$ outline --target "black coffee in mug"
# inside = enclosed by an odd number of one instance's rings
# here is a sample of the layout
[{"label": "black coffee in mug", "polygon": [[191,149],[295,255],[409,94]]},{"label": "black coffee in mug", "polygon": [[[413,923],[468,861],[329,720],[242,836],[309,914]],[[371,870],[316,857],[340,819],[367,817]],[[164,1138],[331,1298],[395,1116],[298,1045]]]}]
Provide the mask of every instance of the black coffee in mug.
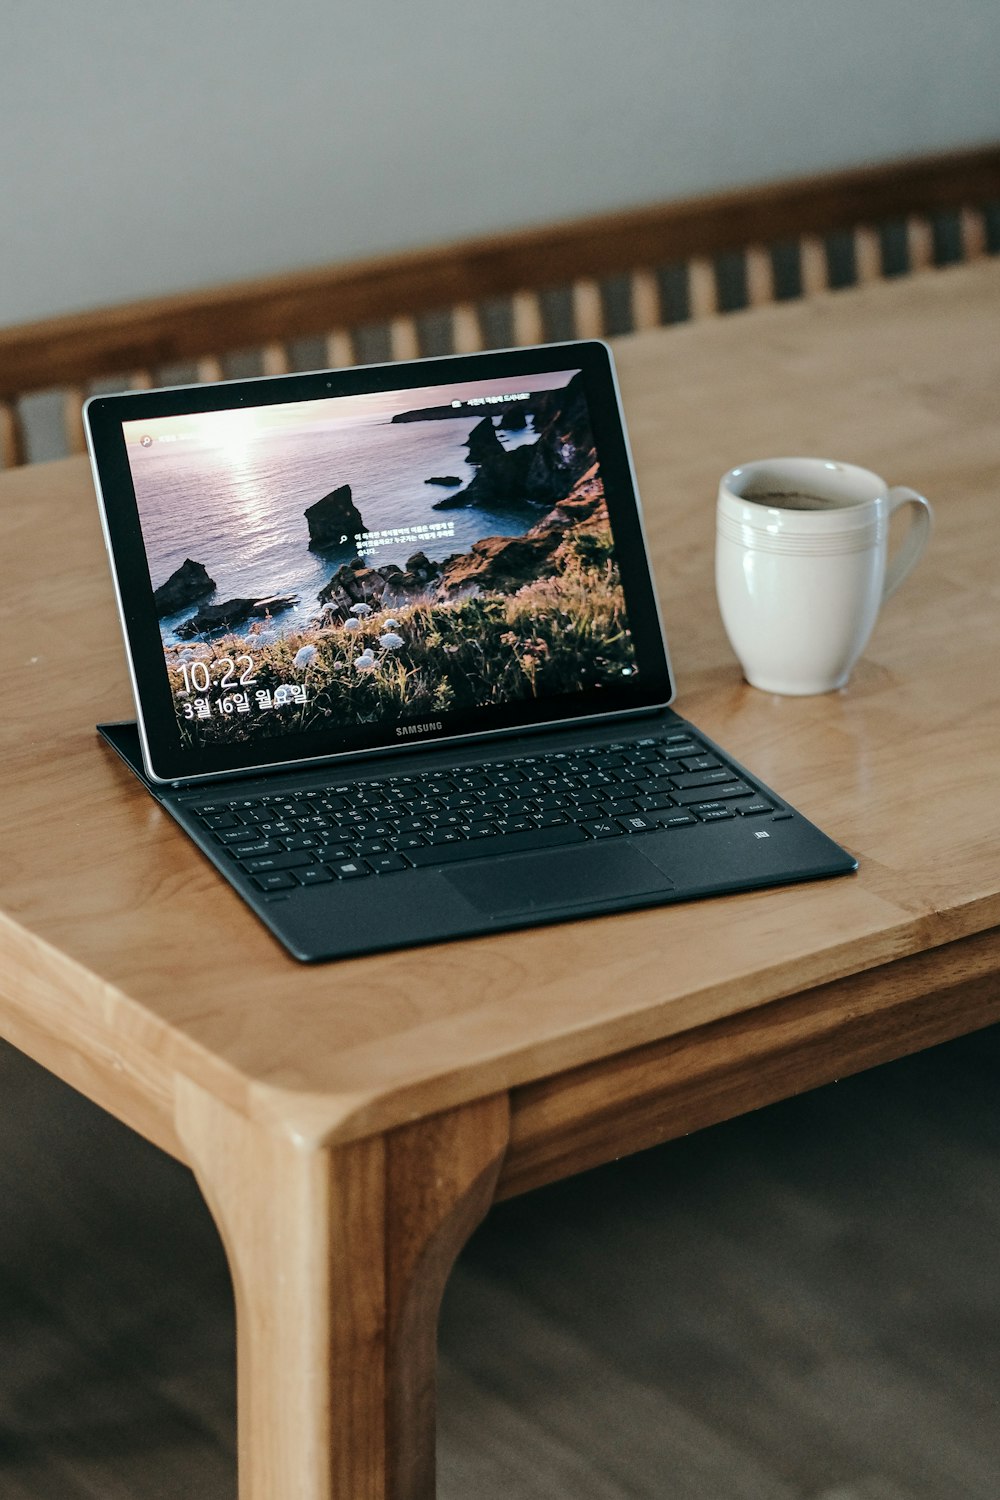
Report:
[{"label": "black coffee in mug", "polygon": [[802,492],[768,492],[749,492],[743,497],[758,504],[796,511],[821,511],[841,508],[844,502],[834,498],[809,494]]}]

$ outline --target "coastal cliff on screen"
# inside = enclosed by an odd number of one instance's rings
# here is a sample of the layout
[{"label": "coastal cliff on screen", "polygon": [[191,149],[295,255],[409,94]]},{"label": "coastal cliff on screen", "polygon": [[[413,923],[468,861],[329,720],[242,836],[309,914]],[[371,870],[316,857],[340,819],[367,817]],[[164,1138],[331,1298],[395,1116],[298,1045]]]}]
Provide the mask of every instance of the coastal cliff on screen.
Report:
[{"label": "coastal cliff on screen", "polygon": [[184,738],[208,744],[372,722],[443,720],[456,711],[601,688],[635,673],[635,660],[582,377],[569,371],[525,378],[514,391],[497,381],[288,404],[128,424],[127,443],[178,724]]}]

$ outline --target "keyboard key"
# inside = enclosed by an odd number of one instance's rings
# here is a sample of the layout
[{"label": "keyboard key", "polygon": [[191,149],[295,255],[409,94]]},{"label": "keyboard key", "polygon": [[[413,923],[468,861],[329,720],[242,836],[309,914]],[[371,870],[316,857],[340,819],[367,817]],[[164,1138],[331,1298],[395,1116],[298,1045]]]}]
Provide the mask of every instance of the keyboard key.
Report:
[{"label": "keyboard key", "polygon": [[314,864],[295,871],[295,877],[300,884],[306,886],[332,882],[334,877],[323,865]]},{"label": "keyboard key", "polygon": [[656,829],[659,825],[641,813],[634,813],[617,819],[625,833],[635,833]]},{"label": "keyboard key", "polygon": [[760,797],[747,801],[741,801],[736,804],[736,811],[743,816],[754,816],[769,813],[774,810],[772,804]]},{"label": "keyboard key", "polygon": [[256,825],[244,826],[214,832],[217,841],[227,846],[252,842],[260,837],[260,830]]},{"label": "keyboard key", "polygon": [[616,783],[613,776],[600,771],[595,771],[574,779],[582,786],[599,792],[608,787],[613,787]]},{"label": "keyboard key", "polygon": [[677,788],[690,788],[706,786],[718,782],[724,782],[732,779],[732,773],[729,768],[720,766],[716,769],[677,774],[673,779]]},{"label": "keyboard key", "polygon": [[372,873],[368,864],[364,860],[355,859],[330,866],[333,873],[338,879],[353,879],[367,876]]},{"label": "keyboard key", "polygon": [[274,841],[268,840],[259,840],[250,842],[230,847],[229,851],[236,859],[245,860],[261,856],[278,854],[282,852],[282,845]]},{"label": "keyboard key", "polygon": [[673,794],[675,802],[680,805],[696,804],[706,800],[706,792],[710,795],[711,801],[725,801],[754,795],[753,788],[743,782],[736,781],[722,784],[677,790]]},{"label": "keyboard key", "polygon": [[723,765],[716,757],[709,755],[685,757],[683,764],[684,770],[688,772],[700,772],[719,768]]},{"label": "keyboard key", "polygon": [[704,753],[703,748],[695,743],[688,734],[682,733],[664,735],[663,742],[668,748],[671,755],[683,757]]},{"label": "keyboard key", "polygon": [[229,810],[222,812],[214,812],[202,814],[202,820],[208,828],[215,830],[221,830],[235,828],[241,825],[241,819]]},{"label": "keyboard key", "polygon": [[487,815],[491,817],[499,813],[508,817],[525,816],[534,812],[536,804],[532,801],[520,797],[507,800],[490,808]]},{"label": "keyboard key", "polygon": [[664,828],[677,828],[685,826],[697,826],[698,820],[689,813],[677,812],[662,814],[659,818],[659,827]]},{"label": "keyboard key", "polygon": [[589,801],[584,803],[569,804],[567,809],[575,820],[581,824],[591,820],[601,819],[604,815],[600,803]]},{"label": "keyboard key", "polygon": [[258,888],[265,892],[294,888],[297,883],[294,876],[290,872],[284,871],[278,871],[271,873],[254,874],[253,879]]},{"label": "keyboard key", "polygon": [[386,805],[392,800],[383,788],[376,784],[358,787],[351,797],[351,806],[367,808],[373,807],[377,808]]},{"label": "keyboard key", "polygon": [[586,822],[580,825],[589,837],[597,839],[616,836],[620,836],[623,830],[617,821],[611,817],[603,819]]},{"label": "keyboard key", "polygon": [[354,847],[347,843],[321,845],[316,851],[317,858],[326,864],[335,864],[352,858],[355,853]]},{"label": "keyboard key", "polygon": [[283,851],[275,854],[247,859],[244,863],[248,871],[252,874],[275,870],[288,870],[302,867],[313,862],[313,857],[311,851]]},{"label": "keyboard key", "polygon": [[394,853],[386,853],[370,857],[368,862],[375,874],[382,874],[396,872],[411,868],[404,856]]},{"label": "keyboard key", "polygon": [[366,819],[349,820],[344,813],[337,815],[337,820],[330,823],[327,827],[321,841],[326,843],[349,842],[362,835],[361,830],[376,826]]},{"label": "keyboard key", "polygon": [[532,830],[520,833],[503,834],[474,841],[464,841],[459,844],[414,849],[406,851],[407,858],[418,867],[481,857],[492,857],[585,842],[585,836],[582,830],[573,823],[553,828]]},{"label": "keyboard key", "polygon": [[724,804],[703,804],[694,806],[692,810],[701,822],[717,821],[736,817],[735,809]]},{"label": "keyboard key", "polygon": [[533,818],[525,816],[497,818],[496,823],[496,828],[505,833],[511,833],[524,832],[537,826]]},{"label": "keyboard key", "polygon": [[645,768],[633,768],[629,770],[616,770],[608,773],[613,784],[613,795],[626,796],[633,795],[633,790],[637,784],[636,776],[645,776]]}]

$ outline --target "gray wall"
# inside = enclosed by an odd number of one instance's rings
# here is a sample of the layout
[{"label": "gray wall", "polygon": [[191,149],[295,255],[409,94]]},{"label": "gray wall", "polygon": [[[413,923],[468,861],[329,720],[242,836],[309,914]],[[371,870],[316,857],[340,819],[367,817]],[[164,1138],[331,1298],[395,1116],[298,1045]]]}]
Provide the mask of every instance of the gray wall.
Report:
[{"label": "gray wall", "polygon": [[1000,3],[990,0],[606,0],[423,0],[64,0],[3,0],[0,60],[0,323],[675,196],[1000,138]]}]

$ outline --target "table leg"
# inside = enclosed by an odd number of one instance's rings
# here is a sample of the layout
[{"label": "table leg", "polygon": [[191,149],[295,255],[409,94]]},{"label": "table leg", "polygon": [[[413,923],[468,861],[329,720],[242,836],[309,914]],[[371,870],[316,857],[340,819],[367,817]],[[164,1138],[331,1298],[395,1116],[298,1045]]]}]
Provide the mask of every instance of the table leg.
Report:
[{"label": "table leg", "polygon": [[436,1328],[441,1296],[455,1256],[490,1205],[508,1136],[507,1096],[479,1101],[368,1139],[318,1149],[248,1119],[188,1081],[178,1083],[176,1128],[222,1235],[233,1277],[237,1322],[240,1500],[431,1500],[434,1495]]}]

